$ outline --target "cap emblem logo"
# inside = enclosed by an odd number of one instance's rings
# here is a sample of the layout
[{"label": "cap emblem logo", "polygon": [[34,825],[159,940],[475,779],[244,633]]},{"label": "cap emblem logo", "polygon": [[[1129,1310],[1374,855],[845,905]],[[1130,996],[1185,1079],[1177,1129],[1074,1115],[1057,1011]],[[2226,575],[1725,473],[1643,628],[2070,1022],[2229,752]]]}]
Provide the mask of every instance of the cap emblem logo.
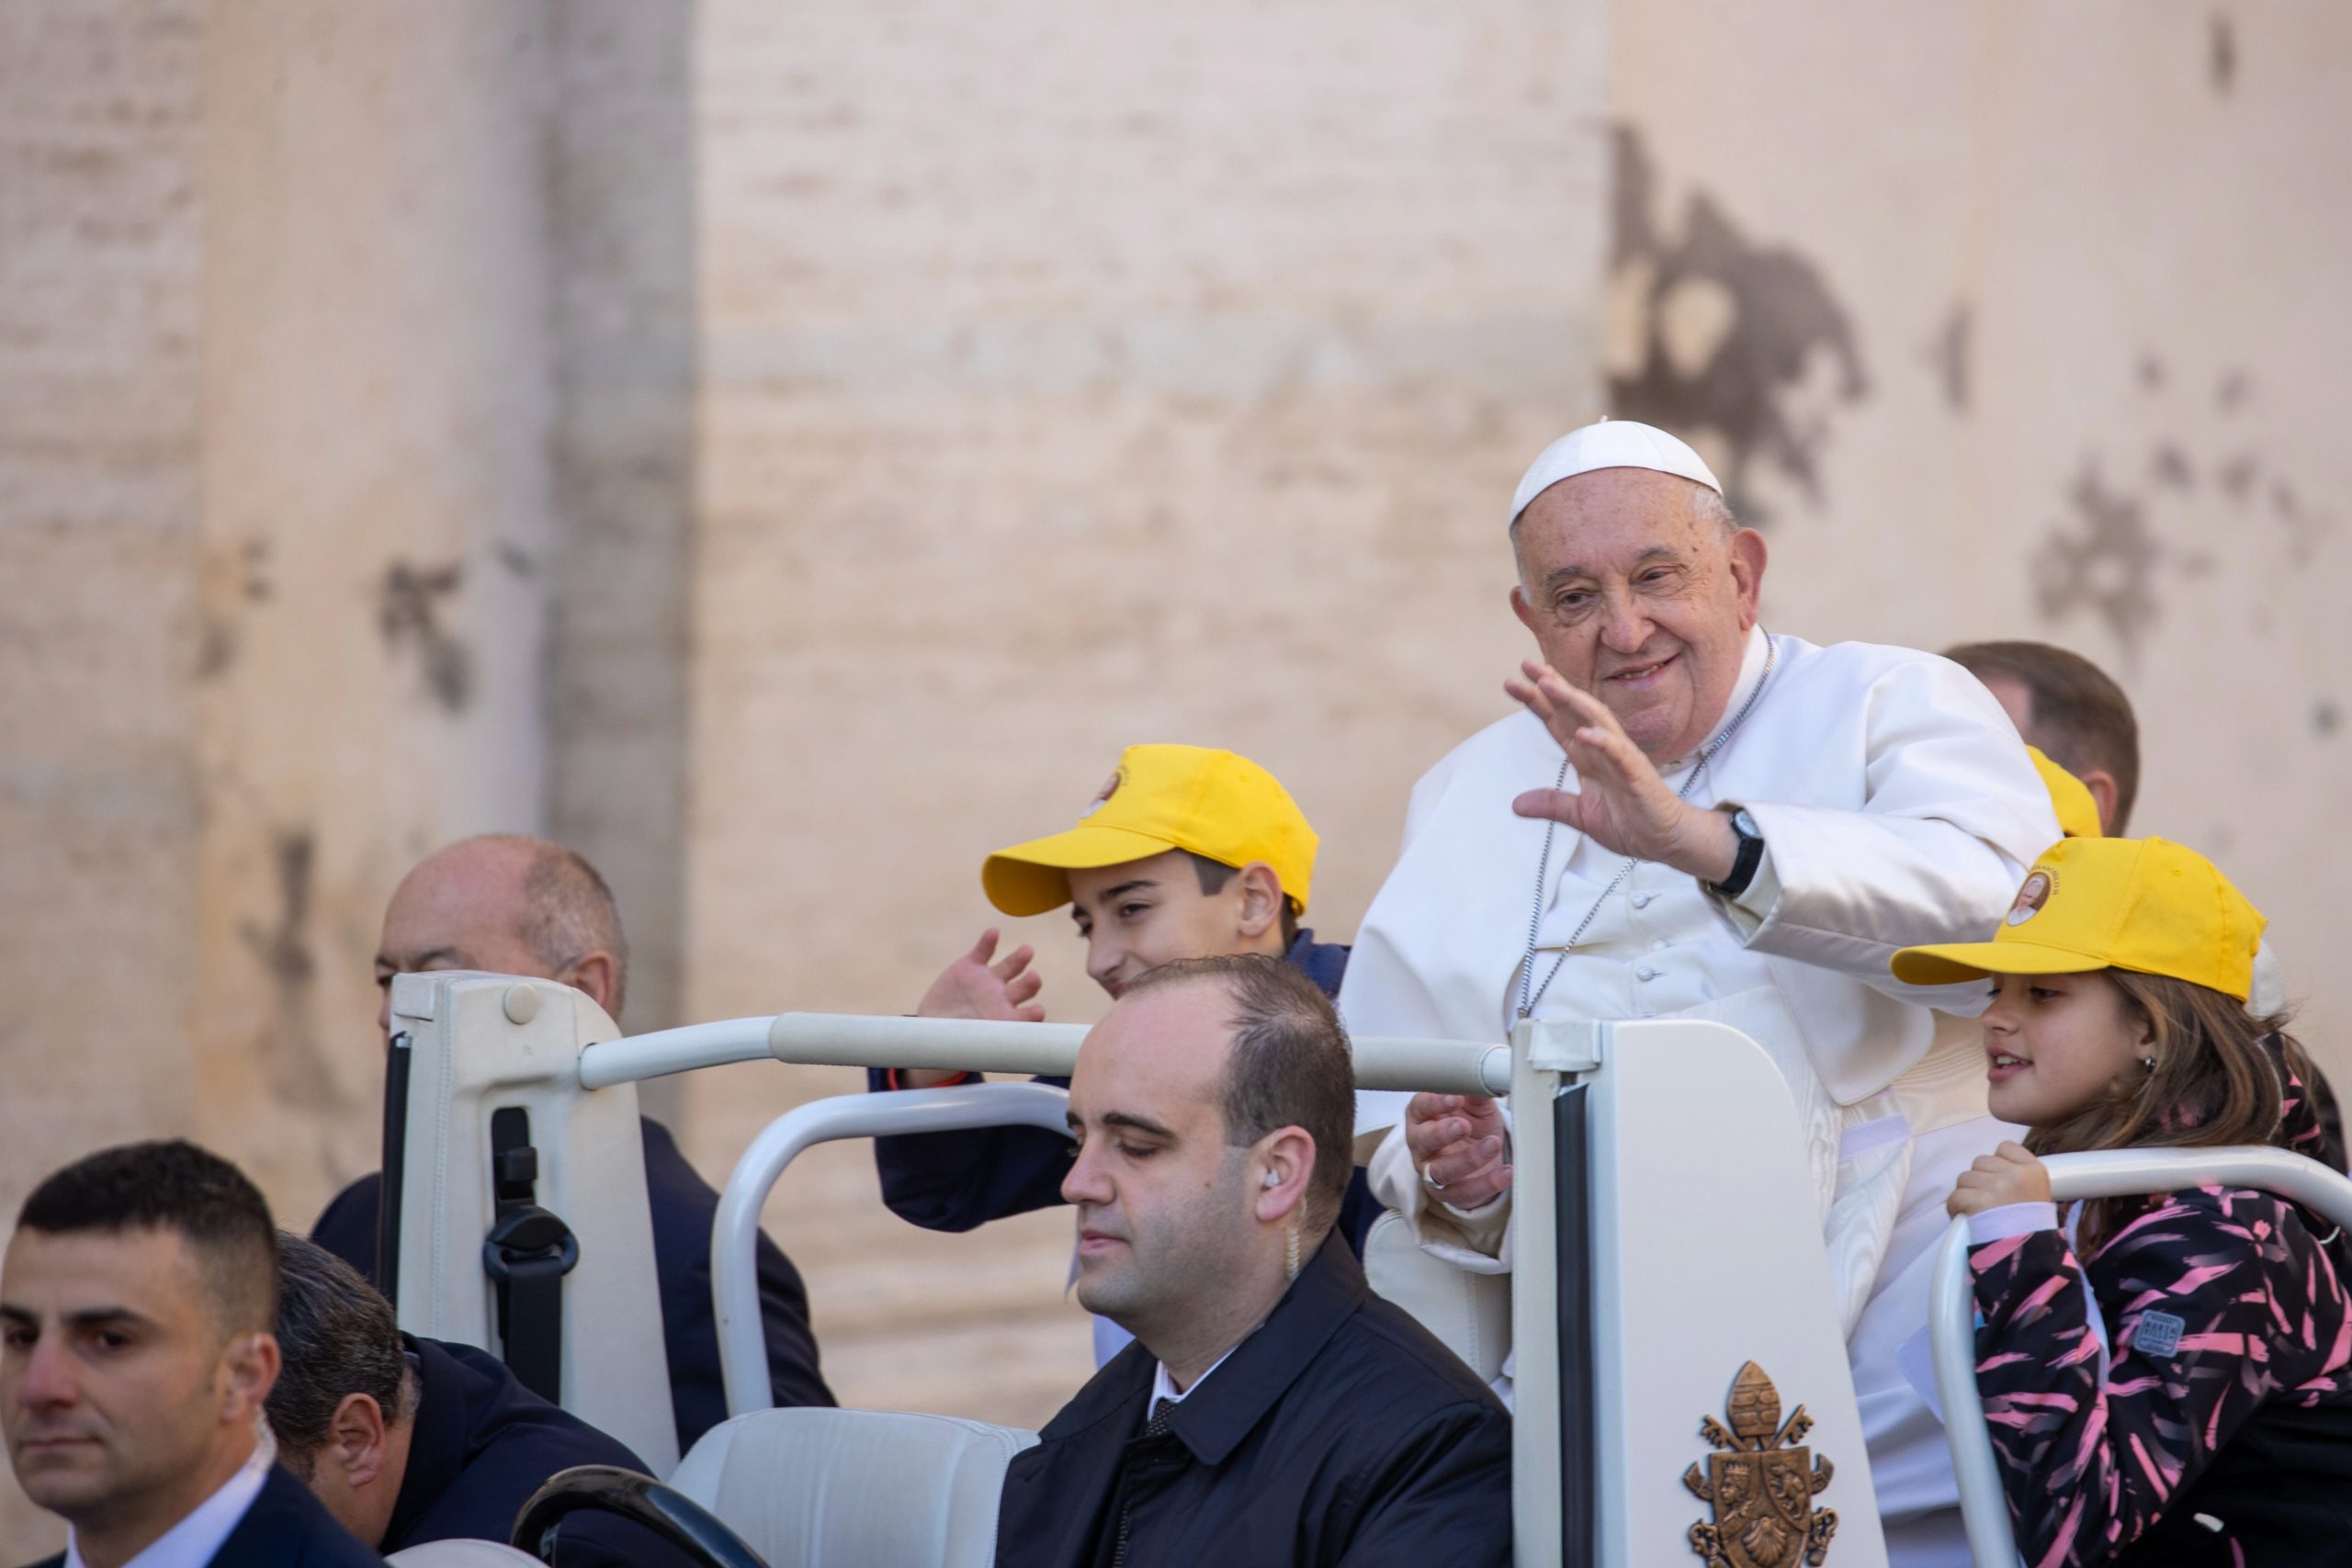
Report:
[{"label": "cap emblem logo", "polygon": [[1114,795],[1124,782],[1124,768],[1114,772],[1092,800],[1080,813],[1081,820],[1093,815]]},{"label": "cap emblem logo", "polygon": [[2013,928],[2027,922],[2042,909],[2054,890],[2054,880],[2048,872],[2037,869],[2025,881],[2005,919],[2005,926]]}]

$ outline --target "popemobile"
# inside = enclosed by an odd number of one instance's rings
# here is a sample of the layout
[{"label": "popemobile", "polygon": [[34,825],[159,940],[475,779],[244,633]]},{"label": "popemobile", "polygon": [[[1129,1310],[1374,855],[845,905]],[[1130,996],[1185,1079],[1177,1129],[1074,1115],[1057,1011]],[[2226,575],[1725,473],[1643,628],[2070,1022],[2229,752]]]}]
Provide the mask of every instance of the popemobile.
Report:
[{"label": "popemobile", "polygon": [[[712,1272],[730,1419],[678,1455],[663,1357],[635,1085],[649,1078],[750,1060],[1068,1076],[1085,1032],[1081,1026],[796,1013],[703,1024],[628,1038],[582,993],[548,980],[445,971],[393,979],[379,1256],[404,1331],[481,1347],[645,1458],[656,1475],[589,1468],[560,1474],[526,1509],[510,1545],[446,1541],[401,1552],[403,1568],[551,1559],[555,1526],[581,1509],[620,1511],[715,1566],[991,1563],[1002,1473],[1035,1434],[939,1415],[770,1407],[752,1252],[762,1202],[792,1158],[820,1142],[1001,1124],[1064,1128],[1064,1091],[1029,1082],[836,1097],[802,1105],[765,1128],[734,1167],[716,1216]],[[1887,1561],[1816,1208],[1788,1088],[1764,1051],[1733,1028],[1709,1021],[1561,1022],[1521,1021],[1509,1043],[1356,1039],[1359,1089],[1510,1096],[1513,1105],[1519,1253],[1511,1275],[1469,1275],[1429,1257],[1392,1217],[1375,1225],[1364,1250],[1370,1280],[1488,1380],[1515,1359],[1515,1560],[1528,1565],[1882,1568]],[[2007,1568],[2018,1561],[1976,1388],[1964,1219],[1944,1239],[1935,1294],[1934,1372],[1976,1564]],[[2216,1182],[2270,1190],[2338,1223],[2352,1223],[2352,1179],[2276,1147],[2063,1155],[2048,1161],[2057,1200],[2163,1191]]]}]

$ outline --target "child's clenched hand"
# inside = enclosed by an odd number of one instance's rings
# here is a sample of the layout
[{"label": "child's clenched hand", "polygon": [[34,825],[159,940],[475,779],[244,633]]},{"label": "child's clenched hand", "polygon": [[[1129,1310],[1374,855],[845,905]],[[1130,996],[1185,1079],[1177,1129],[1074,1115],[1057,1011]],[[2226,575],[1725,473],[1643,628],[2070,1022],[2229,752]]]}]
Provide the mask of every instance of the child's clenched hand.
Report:
[{"label": "child's clenched hand", "polygon": [[2051,1201],[2052,1193],[2047,1168],[2020,1144],[2007,1140],[1992,1154],[1979,1156],[1969,1170],[1962,1174],[1946,1205],[1949,1214],[1958,1217],[2016,1203]]}]

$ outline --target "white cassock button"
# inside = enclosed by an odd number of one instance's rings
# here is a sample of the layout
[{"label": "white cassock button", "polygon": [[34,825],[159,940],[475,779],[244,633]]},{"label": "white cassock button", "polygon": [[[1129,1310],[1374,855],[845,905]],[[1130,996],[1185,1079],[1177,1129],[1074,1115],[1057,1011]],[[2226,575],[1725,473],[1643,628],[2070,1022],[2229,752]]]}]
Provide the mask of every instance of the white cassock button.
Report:
[{"label": "white cassock button", "polygon": [[1671,946],[1668,940],[1660,938],[1654,941],[1651,945],[1651,952],[1662,952]]},{"label": "white cassock button", "polygon": [[1644,965],[1635,971],[1637,979],[1644,982],[1649,981],[1657,977],[1659,972],[1651,966]]},{"label": "white cassock button", "polygon": [[1640,909],[1646,908],[1654,897],[1653,894],[1644,892],[1635,895],[1632,901],[1635,908]]}]

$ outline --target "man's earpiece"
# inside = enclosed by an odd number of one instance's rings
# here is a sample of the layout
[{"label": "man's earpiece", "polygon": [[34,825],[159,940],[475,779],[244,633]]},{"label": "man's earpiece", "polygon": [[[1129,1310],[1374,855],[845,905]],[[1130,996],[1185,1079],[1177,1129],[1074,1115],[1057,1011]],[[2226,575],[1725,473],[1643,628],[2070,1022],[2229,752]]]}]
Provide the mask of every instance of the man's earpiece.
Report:
[{"label": "man's earpiece", "polygon": [[1263,1186],[1269,1189],[1277,1187],[1280,1183],[1280,1179],[1278,1173],[1271,1169],[1266,1172]]}]

